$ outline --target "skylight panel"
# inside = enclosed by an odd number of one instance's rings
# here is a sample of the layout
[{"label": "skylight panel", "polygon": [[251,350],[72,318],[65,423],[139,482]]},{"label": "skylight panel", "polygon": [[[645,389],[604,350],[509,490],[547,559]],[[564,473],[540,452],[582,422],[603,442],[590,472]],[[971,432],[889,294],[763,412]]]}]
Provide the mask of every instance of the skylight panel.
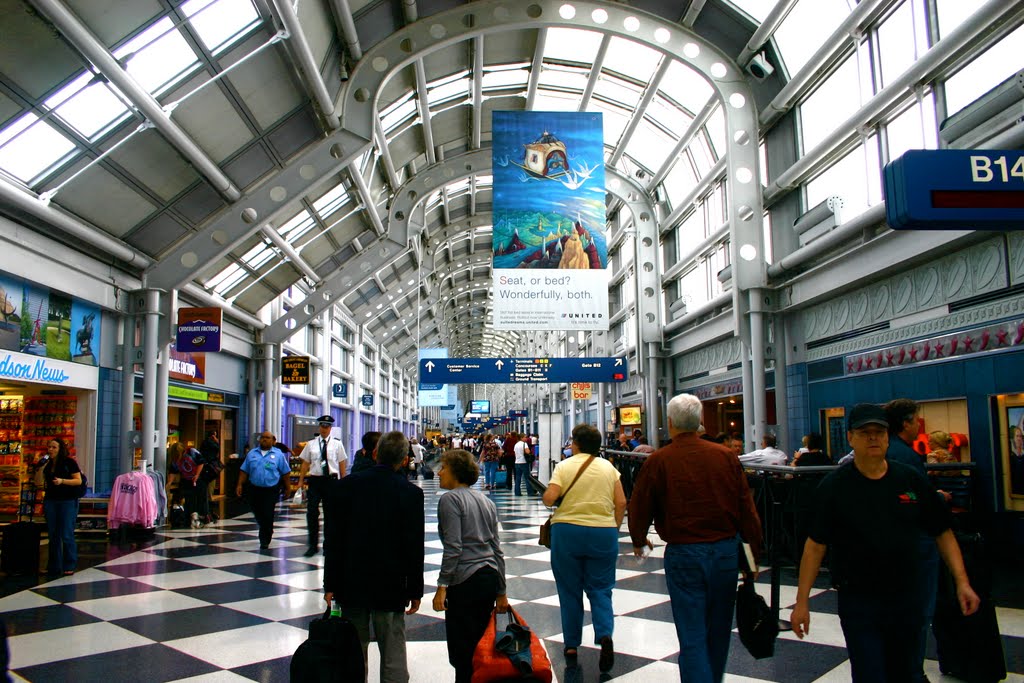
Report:
[{"label": "skylight panel", "polygon": [[402,102],[397,106],[390,108],[381,114],[381,120],[382,126],[386,133],[390,133],[407,121],[411,120],[416,115],[417,109],[417,104],[416,100],[412,98],[410,92],[410,98]]},{"label": "skylight panel", "polygon": [[580,98],[578,94],[566,95],[557,93],[551,90],[539,89],[534,106],[534,111],[577,111]]},{"label": "skylight panel", "polygon": [[126,69],[148,92],[157,94],[179,79],[185,72],[198,63],[198,58],[178,30],[174,28],[170,17],[165,17],[114,52],[114,56],[121,60],[127,60]]},{"label": "skylight panel", "polygon": [[191,26],[209,51],[215,54],[238,37],[260,23],[260,18],[251,0],[189,0],[180,7],[190,19]]},{"label": "skylight panel", "polygon": [[528,81],[529,72],[525,69],[518,68],[514,69],[494,70],[485,70],[482,82],[482,87],[483,91],[525,87]]},{"label": "skylight panel", "polygon": [[271,247],[261,242],[247,252],[243,257],[242,261],[252,269],[257,270],[269,261],[276,253]]},{"label": "skylight panel", "polygon": [[736,6],[758,22],[763,22],[773,8],[777,4],[777,0],[731,0],[732,4]]},{"label": "skylight panel", "polygon": [[207,287],[217,294],[222,296],[236,285],[246,276],[246,272],[237,264],[232,264],[216,275],[207,283]]},{"label": "skylight panel", "polygon": [[704,127],[712,144],[711,152],[712,156],[716,159],[722,156],[726,153],[726,123],[722,106],[718,106],[709,118]]},{"label": "skylight panel", "polygon": [[662,165],[674,146],[674,141],[649,125],[639,125],[629,140],[625,152],[638,163],[653,172],[657,171]]},{"label": "skylight panel", "polygon": [[306,210],[302,210],[294,217],[279,228],[278,230],[282,237],[291,244],[295,244],[301,237],[314,227],[315,221]]},{"label": "skylight panel", "polygon": [[54,109],[59,117],[86,138],[92,139],[96,134],[127,113],[128,109],[114,93],[109,86],[87,71],[43,103],[49,108]]},{"label": "skylight panel", "polygon": [[588,76],[580,70],[547,66],[543,68],[537,87],[550,89],[567,90],[582,94],[587,84]]},{"label": "skylight panel", "polygon": [[313,208],[322,219],[328,217],[339,209],[348,202],[350,198],[344,186],[340,183],[313,203]]},{"label": "skylight panel", "polygon": [[618,141],[628,123],[628,117],[624,111],[610,105],[598,101],[593,103],[592,108],[603,113],[604,139],[606,144],[614,146]]},{"label": "skylight panel", "polygon": [[602,35],[596,32],[578,29],[556,28],[548,28],[544,54],[544,60],[556,60],[579,63],[592,64],[596,56],[602,40]]},{"label": "skylight panel", "polygon": [[468,97],[470,86],[470,78],[464,77],[428,89],[428,101],[431,106],[460,97]]},{"label": "skylight panel", "polygon": [[595,94],[605,98],[629,108],[633,108],[639,103],[641,96],[640,88],[621,79],[603,72],[595,88]]},{"label": "skylight panel", "polygon": [[27,184],[43,172],[75,150],[75,145],[46,122],[40,120],[36,114],[29,112],[0,132],[0,168]]},{"label": "skylight panel", "polygon": [[655,96],[645,112],[645,116],[672,133],[677,137],[681,136],[689,126],[693,120],[691,116],[674,104],[660,96]]},{"label": "skylight panel", "polygon": [[650,48],[622,38],[612,37],[603,66],[604,70],[610,70],[636,79],[644,83],[648,83],[662,57],[662,54]]},{"label": "skylight panel", "polygon": [[699,111],[703,106],[714,94],[713,88],[702,75],[682,62],[673,61],[660,84],[659,91],[692,112]]}]

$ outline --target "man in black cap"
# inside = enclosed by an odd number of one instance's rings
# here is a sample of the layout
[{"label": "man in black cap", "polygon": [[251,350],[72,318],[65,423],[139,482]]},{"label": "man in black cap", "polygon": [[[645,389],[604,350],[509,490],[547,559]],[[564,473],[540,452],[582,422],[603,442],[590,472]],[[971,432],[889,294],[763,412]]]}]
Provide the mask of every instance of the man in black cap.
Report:
[{"label": "man in black cap", "polygon": [[[330,437],[335,419],[329,415],[325,415],[318,418],[319,435],[307,442],[299,457],[302,461],[299,477],[298,486],[301,491],[304,481],[308,480],[307,499],[307,515],[308,547],[304,555],[309,558],[317,553],[319,544],[319,522],[321,500],[327,505],[325,495],[330,484],[345,476],[348,458],[345,448],[339,439]],[[325,537],[327,532],[327,517],[325,508]]]},{"label": "man in black cap", "polygon": [[810,614],[809,595],[827,548],[832,547],[832,580],[838,592],[838,611],[849,654],[853,681],[912,681],[916,678],[917,638],[922,620],[921,591],[916,590],[924,569],[918,549],[918,537],[923,531],[932,537],[955,582],[958,600],[964,616],[976,612],[980,603],[968,580],[959,548],[950,527],[951,516],[927,479],[906,465],[885,459],[889,439],[886,412],[875,404],[857,404],[849,414],[847,438],[854,451],[854,462],[829,474],[817,489],[816,500],[800,567],[797,599],[791,618],[794,633],[801,639],[809,633]]}]

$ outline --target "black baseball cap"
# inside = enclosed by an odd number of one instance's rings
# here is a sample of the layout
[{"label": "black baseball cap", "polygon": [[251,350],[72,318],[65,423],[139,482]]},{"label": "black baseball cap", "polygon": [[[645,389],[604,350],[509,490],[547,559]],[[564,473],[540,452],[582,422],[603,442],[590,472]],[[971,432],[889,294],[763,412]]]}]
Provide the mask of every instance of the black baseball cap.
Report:
[{"label": "black baseball cap", "polygon": [[335,422],[334,418],[330,415],[323,415],[317,419],[318,425],[323,426],[332,426]]},{"label": "black baseball cap", "polygon": [[868,403],[862,403],[854,406],[848,417],[848,429],[852,431],[871,424],[879,425],[888,429],[888,421],[884,409],[879,405]]}]

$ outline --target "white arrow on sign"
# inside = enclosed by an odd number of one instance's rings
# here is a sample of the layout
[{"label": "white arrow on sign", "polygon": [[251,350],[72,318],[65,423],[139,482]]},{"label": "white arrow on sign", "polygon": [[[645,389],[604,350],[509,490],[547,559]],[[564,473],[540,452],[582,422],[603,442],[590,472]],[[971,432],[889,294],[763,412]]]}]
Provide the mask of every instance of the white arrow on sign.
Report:
[{"label": "white arrow on sign", "polygon": [[500,359],[495,362],[496,367],[499,371],[501,370],[504,364],[504,362]]},{"label": "white arrow on sign", "polygon": [[432,361],[428,361],[425,365],[426,368],[428,372],[432,371],[435,365]]},{"label": "white arrow on sign", "polygon": [[621,358],[616,358],[615,361],[615,366],[621,366],[623,363],[623,359]]}]

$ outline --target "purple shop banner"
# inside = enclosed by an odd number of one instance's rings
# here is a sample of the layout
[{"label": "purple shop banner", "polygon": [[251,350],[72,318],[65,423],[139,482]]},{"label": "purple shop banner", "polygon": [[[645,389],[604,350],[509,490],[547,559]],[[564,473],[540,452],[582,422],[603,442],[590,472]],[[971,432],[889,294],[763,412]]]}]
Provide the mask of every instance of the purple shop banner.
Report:
[{"label": "purple shop banner", "polygon": [[190,308],[179,308],[176,342],[176,349],[184,353],[207,352],[217,352],[221,351],[222,310],[216,307]]}]

